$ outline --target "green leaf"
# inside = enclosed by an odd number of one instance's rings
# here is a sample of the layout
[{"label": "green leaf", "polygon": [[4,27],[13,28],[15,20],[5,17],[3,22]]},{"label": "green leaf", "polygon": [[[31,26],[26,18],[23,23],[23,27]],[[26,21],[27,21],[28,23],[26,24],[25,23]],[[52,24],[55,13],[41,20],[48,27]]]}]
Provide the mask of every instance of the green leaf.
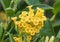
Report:
[{"label": "green leaf", "polygon": [[28,42],[27,39],[26,34],[24,34],[23,37],[24,37],[23,42]]},{"label": "green leaf", "polygon": [[7,16],[11,17],[14,16],[15,11],[11,8],[6,8],[6,10]]},{"label": "green leaf", "polygon": [[54,35],[54,28],[53,30],[52,25],[49,19],[47,19],[43,28],[41,29],[40,34],[42,36],[50,36]]},{"label": "green leaf", "polygon": [[51,26],[55,27],[60,26],[60,20],[57,20],[52,23],[53,25]]},{"label": "green leaf", "polygon": [[40,36],[38,33],[37,35],[33,36],[32,40],[30,41],[32,42],[36,42],[37,40]]},{"label": "green leaf", "polygon": [[60,0],[55,0],[55,2],[59,2]]},{"label": "green leaf", "polygon": [[15,30],[15,25],[13,21],[10,21],[8,24],[6,31],[10,33],[16,34],[17,32]]},{"label": "green leaf", "polygon": [[9,7],[11,0],[0,0],[2,5],[4,9]]},{"label": "green leaf", "polygon": [[55,42],[60,42],[60,29],[55,39]]},{"label": "green leaf", "polygon": [[[43,9],[46,10],[50,9],[54,9],[54,8],[46,4],[41,4],[39,5],[32,5],[32,8],[35,9],[38,7]],[[26,8],[24,9],[22,9],[28,11],[28,9]]]},{"label": "green leaf", "polygon": [[52,21],[52,26],[55,27],[56,27],[60,26],[60,13],[58,13],[55,18],[53,22]]},{"label": "green leaf", "polygon": [[54,7],[53,13],[56,14],[59,12],[60,12],[60,0],[58,0],[54,3],[53,7]]},{"label": "green leaf", "polygon": [[38,5],[33,5],[33,8],[37,9],[35,8],[38,7],[45,9],[45,10],[50,9],[54,9],[54,8],[46,4],[40,4]]},{"label": "green leaf", "polygon": [[8,38],[3,41],[5,42],[9,42],[9,38]]},{"label": "green leaf", "polygon": [[14,42],[12,34],[9,33],[9,38],[10,42]]},{"label": "green leaf", "polygon": [[21,0],[13,0],[14,4],[13,6],[13,10],[16,10],[17,8],[17,6]]},{"label": "green leaf", "polygon": [[23,11],[19,11],[14,15],[18,17],[22,12]]},{"label": "green leaf", "polygon": [[35,5],[40,4],[39,0],[25,0],[25,2],[29,5]]},{"label": "green leaf", "polygon": [[42,4],[38,1],[40,0],[25,0],[25,2],[29,5],[33,5],[34,8],[39,7],[45,9],[52,9],[54,8],[50,6],[45,4]]},{"label": "green leaf", "polygon": [[2,25],[1,23],[0,26],[0,39],[1,41],[2,31],[3,33]]},{"label": "green leaf", "polygon": [[60,40],[60,29],[57,35],[57,39],[58,37]]},{"label": "green leaf", "polygon": [[40,38],[38,42],[44,42],[45,40],[44,39],[44,35],[41,39]]}]

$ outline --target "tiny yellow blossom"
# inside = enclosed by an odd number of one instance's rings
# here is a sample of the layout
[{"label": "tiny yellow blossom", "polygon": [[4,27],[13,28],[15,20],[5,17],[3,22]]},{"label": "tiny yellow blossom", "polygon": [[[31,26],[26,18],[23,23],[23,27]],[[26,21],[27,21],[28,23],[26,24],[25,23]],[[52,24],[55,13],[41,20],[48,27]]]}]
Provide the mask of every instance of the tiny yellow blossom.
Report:
[{"label": "tiny yellow blossom", "polygon": [[29,30],[29,28],[25,28],[25,32],[28,33],[29,33],[30,28]]},{"label": "tiny yellow blossom", "polygon": [[29,33],[30,31],[30,35],[33,35],[31,36],[35,35],[35,31],[34,28],[30,28]]},{"label": "tiny yellow blossom", "polygon": [[17,21],[16,20],[15,25],[18,25],[19,23],[19,21]]},{"label": "tiny yellow blossom", "polygon": [[11,20],[16,21],[17,17],[12,17]]},{"label": "tiny yellow blossom", "polygon": [[30,11],[32,8],[32,4],[31,6],[27,6],[27,7]]},{"label": "tiny yellow blossom", "polygon": [[27,37],[27,41],[30,42],[30,41],[32,38],[32,36],[28,35]]},{"label": "tiny yellow blossom", "polygon": [[34,28],[35,32],[38,33],[39,33],[40,29],[39,31],[39,28]]},{"label": "tiny yellow blossom", "polygon": [[25,11],[23,11],[22,14],[19,15],[19,19],[20,18],[24,19],[27,15],[28,13]]},{"label": "tiny yellow blossom", "polygon": [[15,42],[22,42],[22,37],[16,38],[18,37],[14,37]]},{"label": "tiny yellow blossom", "polygon": [[34,36],[35,35],[35,31],[31,31],[30,34],[30,35]]},{"label": "tiny yellow blossom", "polygon": [[38,25],[39,24],[39,20],[35,18],[33,21],[34,26],[35,25]]},{"label": "tiny yellow blossom", "polygon": [[35,15],[35,17],[40,17],[44,16],[44,10],[38,7],[37,6],[37,11]]},{"label": "tiny yellow blossom", "polygon": [[28,11],[30,12],[27,14],[31,17],[35,16],[34,15],[34,10],[32,9]]},{"label": "tiny yellow blossom", "polygon": [[42,20],[46,21],[48,19],[44,16],[42,16]]}]

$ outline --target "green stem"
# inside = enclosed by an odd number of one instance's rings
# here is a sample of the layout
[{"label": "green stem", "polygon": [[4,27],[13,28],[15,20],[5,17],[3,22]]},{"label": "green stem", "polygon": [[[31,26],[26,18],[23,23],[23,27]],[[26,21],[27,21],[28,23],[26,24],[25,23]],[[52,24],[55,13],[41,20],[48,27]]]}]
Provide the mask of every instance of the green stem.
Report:
[{"label": "green stem", "polygon": [[12,31],[13,27],[9,30],[9,33]]},{"label": "green stem", "polygon": [[[6,29],[5,31],[2,38],[1,42],[5,41],[4,40],[4,37],[8,35],[9,34],[7,33],[6,33]],[[9,31],[9,33],[11,32],[14,26],[13,25]],[[8,34],[6,35],[4,34]]]},{"label": "green stem", "polygon": [[1,42],[3,42],[5,35],[6,31],[5,31],[1,40]]}]

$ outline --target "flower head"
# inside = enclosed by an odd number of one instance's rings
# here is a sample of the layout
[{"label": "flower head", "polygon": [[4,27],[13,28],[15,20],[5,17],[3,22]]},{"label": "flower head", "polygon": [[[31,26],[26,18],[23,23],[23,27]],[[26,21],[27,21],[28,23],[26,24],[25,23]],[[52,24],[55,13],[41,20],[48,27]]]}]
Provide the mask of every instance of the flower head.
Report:
[{"label": "flower head", "polygon": [[22,30],[23,28],[24,33],[28,34],[32,36],[33,36],[38,33],[39,33],[40,29],[44,26],[44,21],[46,20],[46,16],[44,16],[44,9],[37,7],[36,12],[37,13],[33,13],[36,11],[33,9],[32,10],[32,6],[30,6],[26,7],[30,10],[28,11],[22,11],[22,12],[19,16],[20,20],[19,21],[15,21],[17,19],[15,18],[11,19],[14,20],[17,27],[20,28],[17,30]]}]

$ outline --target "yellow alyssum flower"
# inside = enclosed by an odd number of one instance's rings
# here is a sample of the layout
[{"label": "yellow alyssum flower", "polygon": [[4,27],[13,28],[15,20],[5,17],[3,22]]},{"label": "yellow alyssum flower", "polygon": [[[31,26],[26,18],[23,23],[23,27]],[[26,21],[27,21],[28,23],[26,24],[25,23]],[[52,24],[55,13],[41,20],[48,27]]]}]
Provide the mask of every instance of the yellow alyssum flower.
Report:
[{"label": "yellow alyssum flower", "polygon": [[32,38],[32,36],[30,35],[27,36],[27,41],[30,42]]},{"label": "yellow alyssum flower", "polygon": [[44,17],[44,10],[38,7],[37,6],[36,13],[34,13],[35,11],[36,10],[32,9],[32,6],[28,6],[29,11],[22,11],[22,12],[19,16],[20,20],[18,21],[16,21],[16,18],[11,19],[14,21],[15,21],[16,27],[17,25],[18,30],[22,30],[23,28],[24,33],[34,36],[37,32],[38,34],[40,30],[44,25],[44,20],[45,22],[47,18],[46,17],[45,15]]},{"label": "yellow alyssum flower", "polygon": [[30,10],[29,10],[28,14],[30,17],[34,16],[34,10],[32,9]]},{"label": "yellow alyssum flower", "polygon": [[30,30],[29,32],[30,28],[25,28],[25,32],[29,34]]},{"label": "yellow alyssum flower", "polygon": [[37,11],[35,15],[35,17],[40,17],[44,16],[44,10],[38,7],[37,6]]},{"label": "yellow alyssum flower", "polygon": [[16,21],[17,17],[12,17],[11,19],[14,21]]},{"label": "yellow alyssum flower", "polygon": [[16,22],[17,24],[16,19],[17,21],[17,17],[12,17],[11,20],[13,20],[15,24],[15,27],[17,25]]},{"label": "yellow alyssum flower", "polygon": [[37,33],[41,32],[38,30],[41,28],[34,28],[35,32]]},{"label": "yellow alyssum flower", "polygon": [[22,42],[22,37],[17,38],[19,37],[13,37],[15,42]]},{"label": "yellow alyssum flower", "polygon": [[27,6],[27,7],[30,11],[32,8],[32,4],[31,6]]},{"label": "yellow alyssum flower", "polygon": [[35,32],[34,28],[30,28],[29,33],[30,31],[30,35],[34,36],[36,32]]},{"label": "yellow alyssum flower", "polygon": [[27,16],[27,12],[25,11],[24,10],[20,16],[19,14],[19,18],[23,18],[22,19]]},{"label": "yellow alyssum flower", "polygon": [[35,19],[34,17],[33,22],[34,25],[38,25],[40,20],[36,18]]}]

